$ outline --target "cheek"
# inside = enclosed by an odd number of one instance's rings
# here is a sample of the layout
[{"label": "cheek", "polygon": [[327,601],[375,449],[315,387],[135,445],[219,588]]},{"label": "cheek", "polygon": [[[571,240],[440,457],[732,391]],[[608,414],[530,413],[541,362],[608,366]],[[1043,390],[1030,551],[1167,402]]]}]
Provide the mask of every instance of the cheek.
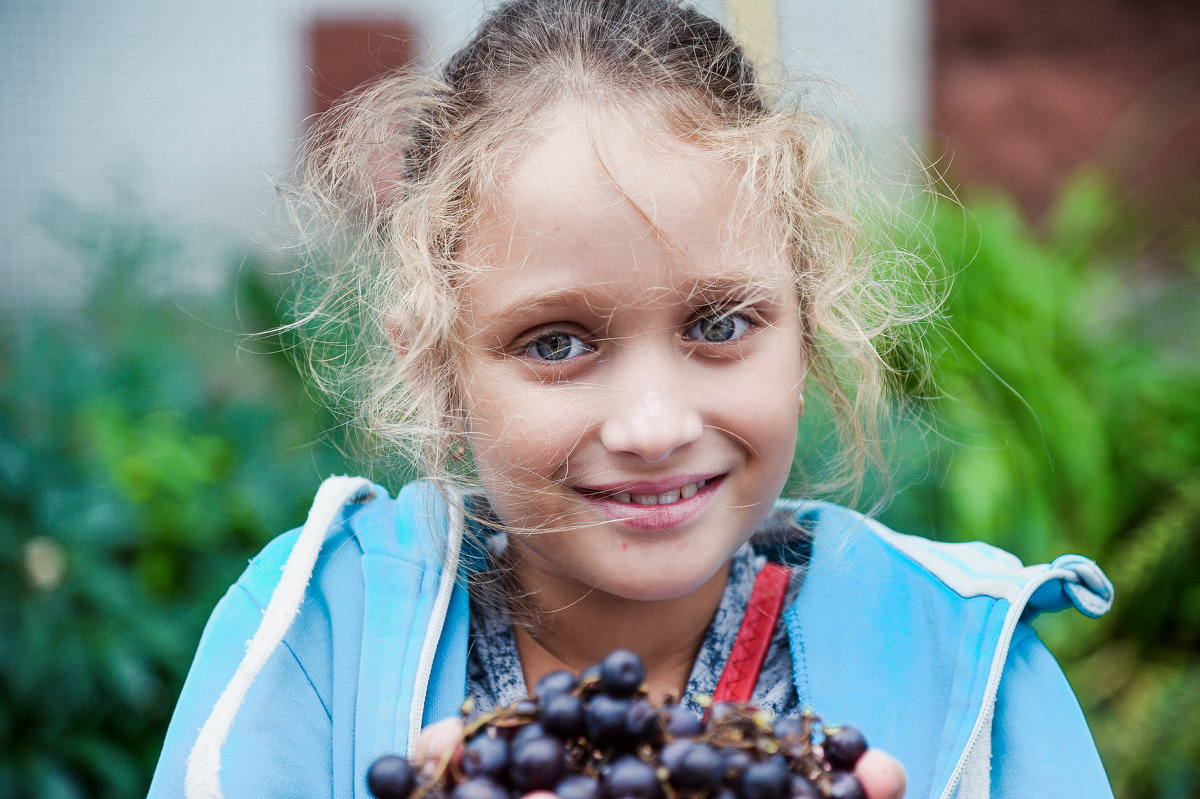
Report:
[{"label": "cheek", "polygon": [[584,429],[570,405],[557,398],[548,400],[534,385],[511,393],[486,392],[471,405],[467,436],[480,484],[498,518],[511,529],[547,530],[566,523],[567,516],[561,502],[561,483],[567,475]]},{"label": "cheek", "polygon": [[541,478],[550,478],[562,470],[587,427],[586,406],[577,399],[546,387],[496,376],[490,380],[476,379],[476,388],[466,395],[468,440],[482,478],[489,482],[518,484]]},{"label": "cheek", "polygon": [[753,448],[769,467],[783,470],[785,478],[794,455],[801,412],[804,380],[804,361],[799,346],[788,346],[789,340],[785,337],[779,345],[762,354],[755,364],[746,364],[754,374],[741,381],[742,388],[731,412],[732,416],[739,420],[740,434],[752,443]]},{"label": "cheek", "polygon": [[771,468],[789,469],[797,441],[800,412],[800,391],[796,389],[784,392],[781,386],[780,392],[770,397],[766,390],[759,396],[747,415],[746,436],[753,440],[762,460]]}]

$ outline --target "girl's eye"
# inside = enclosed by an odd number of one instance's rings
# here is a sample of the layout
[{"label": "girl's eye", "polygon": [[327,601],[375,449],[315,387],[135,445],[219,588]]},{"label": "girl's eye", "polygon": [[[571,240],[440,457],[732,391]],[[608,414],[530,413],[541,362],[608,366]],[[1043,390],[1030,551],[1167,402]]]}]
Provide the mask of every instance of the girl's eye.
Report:
[{"label": "girl's eye", "polygon": [[554,362],[567,360],[593,351],[593,349],[579,337],[565,332],[555,331],[541,335],[529,343],[524,350],[525,354],[535,359]]},{"label": "girl's eye", "polygon": [[685,338],[715,343],[722,343],[732,341],[740,337],[749,329],[751,324],[748,318],[742,314],[724,313],[718,313],[700,319],[685,332]]}]

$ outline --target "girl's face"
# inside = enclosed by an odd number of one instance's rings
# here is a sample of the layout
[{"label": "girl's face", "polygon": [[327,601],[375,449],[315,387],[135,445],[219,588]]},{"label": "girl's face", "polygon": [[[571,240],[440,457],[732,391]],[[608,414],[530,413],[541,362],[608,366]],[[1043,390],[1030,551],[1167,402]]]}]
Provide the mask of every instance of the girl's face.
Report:
[{"label": "girl's face", "polygon": [[730,232],[738,173],[715,157],[683,143],[668,148],[635,131],[590,137],[580,121],[566,121],[532,146],[494,192],[462,256],[480,272],[463,287],[465,328],[460,389],[466,406],[466,432],[482,484],[498,517],[512,530],[510,545],[519,549],[519,578],[548,602],[570,602],[594,590],[634,600],[662,600],[685,596],[724,576],[728,559],[746,541],[782,489],[794,454],[804,372],[798,302],[787,268],[764,232]]}]

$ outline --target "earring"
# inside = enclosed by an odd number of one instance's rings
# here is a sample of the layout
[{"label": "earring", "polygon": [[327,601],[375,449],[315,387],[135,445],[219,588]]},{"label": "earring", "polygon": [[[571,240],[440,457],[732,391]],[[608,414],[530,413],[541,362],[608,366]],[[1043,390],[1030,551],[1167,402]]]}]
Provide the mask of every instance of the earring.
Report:
[{"label": "earring", "polygon": [[799,397],[799,406],[798,419],[803,417],[806,408],[805,401],[805,397],[803,393]]},{"label": "earring", "polygon": [[466,458],[467,450],[466,444],[461,440],[457,440],[449,446],[449,454],[451,459],[455,461],[461,461]]}]

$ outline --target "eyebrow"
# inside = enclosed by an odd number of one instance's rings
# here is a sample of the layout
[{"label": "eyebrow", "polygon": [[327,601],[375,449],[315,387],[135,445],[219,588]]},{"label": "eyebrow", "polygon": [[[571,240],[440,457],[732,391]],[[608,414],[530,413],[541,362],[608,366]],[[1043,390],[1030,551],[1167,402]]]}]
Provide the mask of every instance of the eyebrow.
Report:
[{"label": "eyebrow", "polygon": [[[518,296],[498,309],[483,316],[480,320],[485,328],[498,321],[510,319],[515,316],[531,317],[562,309],[571,309],[583,306],[600,313],[607,312],[614,309],[604,307],[597,295],[595,283],[584,286],[570,287],[548,292],[530,292]],[[699,305],[713,303],[732,297],[753,302],[753,295],[759,292],[771,290],[770,281],[752,281],[744,271],[740,276],[736,274],[719,274],[695,277],[682,287],[688,300]],[[672,287],[659,287],[662,292],[675,292]]]},{"label": "eyebrow", "polygon": [[481,321],[483,327],[489,327],[495,322],[510,319],[516,316],[529,317],[541,315],[545,313],[562,309],[578,308],[581,304],[593,309],[599,305],[591,286],[561,289],[549,292],[529,292],[514,299],[501,307],[482,316]]}]

